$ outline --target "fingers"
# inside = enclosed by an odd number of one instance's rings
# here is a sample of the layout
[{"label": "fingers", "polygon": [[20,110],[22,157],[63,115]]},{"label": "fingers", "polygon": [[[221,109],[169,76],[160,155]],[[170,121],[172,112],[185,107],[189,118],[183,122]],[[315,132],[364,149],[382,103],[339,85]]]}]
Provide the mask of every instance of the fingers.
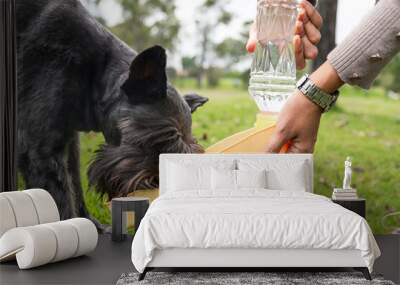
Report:
[{"label": "fingers", "polygon": [[301,37],[305,36],[305,32],[303,22],[299,20],[297,20],[295,26],[295,35],[299,35]]},{"label": "fingers", "polygon": [[316,142],[316,138],[313,139],[313,137],[310,133],[305,136],[304,134],[299,134],[297,137],[290,141],[289,149],[288,147],[287,153],[293,153],[297,154],[308,153],[313,153]]},{"label": "fingers", "polygon": [[257,43],[257,35],[256,26],[254,22],[251,26],[249,34],[249,38],[247,44],[246,43],[246,48],[249,53],[253,53],[255,51]]},{"label": "fingers", "polygon": [[288,136],[285,130],[283,129],[281,130],[277,129],[277,130],[270,141],[267,147],[267,152],[270,153],[279,153],[280,151],[289,140]]},{"label": "fingers", "polygon": [[[289,139],[288,134],[283,131],[277,131],[270,141],[267,148],[267,153],[281,153],[284,149],[283,153],[293,153],[297,154],[308,153],[314,153],[314,147],[315,143],[313,140],[303,139]],[[289,148],[284,148],[287,147]]]},{"label": "fingers", "polygon": [[[301,70],[305,67],[306,63],[306,59],[315,59],[318,55],[318,50],[317,45],[321,39],[321,35],[320,30],[322,23],[322,18],[314,7],[307,1],[302,1],[301,4],[301,9],[300,9],[295,27],[295,36],[293,41],[294,45],[296,59],[296,63],[297,69]],[[298,37],[302,38],[300,44]]]},{"label": "fingers", "polygon": [[283,149],[283,153],[292,153],[296,154],[309,153],[313,153],[316,140],[298,139],[300,138],[292,139],[287,139],[287,134],[278,131],[273,137],[270,141],[266,151],[269,153],[280,153]]},{"label": "fingers", "polygon": [[305,35],[306,33],[307,37],[310,41],[312,43],[315,45],[316,45],[320,42],[321,38],[321,34],[319,30],[310,22],[308,22],[304,24]]},{"label": "fingers", "polygon": [[[288,149],[287,153],[300,153],[298,154],[305,153],[313,153],[314,151],[317,140],[317,138],[316,134],[312,134],[312,133],[307,132],[305,133],[299,133],[291,142]],[[319,126],[319,124],[316,125]]]},{"label": "fingers", "polygon": [[309,145],[305,145],[298,142],[293,142],[290,146],[287,152],[288,153],[296,154],[313,153],[314,151],[314,146]]},{"label": "fingers", "polygon": [[[299,14],[298,19],[296,23],[296,34],[298,34],[302,36],[307,36],[313,44],[318,44],[321,39],[321,35],[320,28],[317,27],[313,22],[309,20],[309,17],[303,9],[302,8]],[[302,28],[297,26],[302,25]]]},{"label": "fingers", "polygon": [[315,59],[318,55],[318,48],[312,43],[310,41],[307,37],[303,37],[302,40],[304,52],[304,57],[307,59]]},{"label": "fingers", "polygon": [[305,0],[303,0],[300,4],[301,7],[305,10],[308,17],[308,18],[317,29],[319,29],[322,27],[323,21],[322,17],[321,16],[314,6],[309,2]]},{"label": "fingers", "polygon": [[289,155],[289,153],[294,154],[299,154],[303,153],[301,151],[296,144],[292,144],[289,148],[287,152]]},{"label": "fingers", "polygon": [[307,23],[309,20],[309,18],[308,18],[306,10],[304,8],[300,8],[299,11],[297,18],[298,21],[302,23]]},{"label": "fingers", "polygon": [[306,64],[305,56],[304,54],[303,43],[301,38],[299,35],[295,35],[293,42],[295,54],[296,64],[297,69],[301,70],[305,68]]}]

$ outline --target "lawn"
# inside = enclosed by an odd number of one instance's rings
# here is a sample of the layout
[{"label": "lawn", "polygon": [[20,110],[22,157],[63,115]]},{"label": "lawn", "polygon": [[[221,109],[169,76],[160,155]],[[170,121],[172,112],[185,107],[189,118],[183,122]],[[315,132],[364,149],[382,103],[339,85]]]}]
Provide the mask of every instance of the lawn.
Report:
[{"label": "lawn", "polygon": [[[330,196],[333,187],[341,185],[345,158],[351,155],[353,159],[353,184],[358,189],[359,195],[367,199],[367,218],[373,231],[378,234],[392,231],[396,226],[400,228],[400,217],[388,219],[384,226],[381,219],[388,213],[400,210],[400,102],[385,98],[383,90],[375,89],[367,93],[358,89],[347,87],[342,90],[342,94],[335,109],[323,116],[315,154],[315,193]],[[182,94],[194,91],[204,96],[209,97],[210,101],[193,115],[193,132],[203,146],[207,147],[222,139],[239,131],[252,127],[257,112],[257,108],[245,90],[238,88],[226,87],[218,89],[207,89],[197,90],[193,87],[183,86],[180,90]],[[101,135],[90,133],[81,135],[82,177],[84,188],[88,189],[86,173],[87,166],[97,147],[103,140]],[[92,191],[85,190],[85,198],[91,213],[103,223],[110,223],[110,218],[109,210],[104,206],[104,201]]]}]

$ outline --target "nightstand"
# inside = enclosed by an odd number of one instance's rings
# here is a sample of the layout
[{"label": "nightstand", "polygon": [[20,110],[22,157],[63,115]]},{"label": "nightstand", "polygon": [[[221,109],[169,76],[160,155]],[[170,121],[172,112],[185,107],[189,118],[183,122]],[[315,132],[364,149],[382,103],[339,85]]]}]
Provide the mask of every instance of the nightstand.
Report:
[{"label": "nightstand", "polygon": [[126,227],[127,221],[127,212],[135,212],[135,234],[140,223],[146,212],[148,208],[150,203],[149,198],[139,197],[124,197],[122,198],[116,198],[112,199],[112,241],[121,241],[125,240],[127,231]]},{"label": "nightstand", "polygon": [[366,218],[366,200],[362,198],[356,198],[358,199],[344,200],[334,200],[332,199],[333,202],[340,205],[345,208],[356,213],[361,216],[361,217]]}]

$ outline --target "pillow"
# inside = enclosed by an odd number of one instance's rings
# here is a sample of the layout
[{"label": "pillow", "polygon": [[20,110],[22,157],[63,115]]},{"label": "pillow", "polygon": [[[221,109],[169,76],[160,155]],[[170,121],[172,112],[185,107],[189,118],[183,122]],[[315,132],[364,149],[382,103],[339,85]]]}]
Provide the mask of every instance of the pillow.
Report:
[{"label": "pillow", "polygon": [[226,169],[220,169],[212,168],[211,172],[212,190],[236,190],[236,170]]},{"label": "pillow", "polygon": [[98,233],[96,227],[90,220],[82,218],[75,218],[73,219],[25,227],[19,227],[8,230],[0,240],[0,257],[4,259],[7,258],[16,258],[18,265],[20,269],[27,269],[50,263],[59,261],[87,254],[96,248],[98,240]]},{"label": "pillow", "polygon": [[170,191],[180,191],[204,189],[211,189],[211,180],[210,173],[211,169],[210,167],[192,166],[188,166],[180,164],[173,163],[169,163],[168,168],[168,175],[167,186]]},{"label": "pillow", "polygon": [[211,176],[212,186],[212,190],[216,191],[227,190],[233,191],[238,190],[244,188],[267,188],[266,170],[254,170],[252,171],[240,170],[218,169],[212,168]]},{"label": "pillow", "polygon": [[238,169],[250,171],[265,169],[266,173],[267,189],[278,190],[301,191],[305,191],[310,188],[312,183],[308,177],[309,172],[310,172],[308,160],[296,161],[289,159],[274,159],[272,157],[268,159],[242,159],[238,160]]},{"label": "pillow", "polygon": [[236,161],[231,159],[191,159],[187,157],[180,159],[176,159],[168,161],[165,169],[167,173],[166,182],[166,189],[173,192],[177,191],[196,190],[205,190],[212,191],[211,178],[211,168],[220,169],[235,169]]},{"label": "pillow", "polygon": [[301,191],[306,192],[307,187],[308,183],[307,183],[305,170],[304,163],[299,163],[294,165],[289,171],[285,171],[278,169],[269,169],[267,172],[267,179],[268,183],[267,184],[269,189],[278,190]]},{"label": "pillow", "polygon": [[237,187],[238,189],[243,188],[267,188],[267,172],[264,168],[264,170],[236,170],[236,175]]}]

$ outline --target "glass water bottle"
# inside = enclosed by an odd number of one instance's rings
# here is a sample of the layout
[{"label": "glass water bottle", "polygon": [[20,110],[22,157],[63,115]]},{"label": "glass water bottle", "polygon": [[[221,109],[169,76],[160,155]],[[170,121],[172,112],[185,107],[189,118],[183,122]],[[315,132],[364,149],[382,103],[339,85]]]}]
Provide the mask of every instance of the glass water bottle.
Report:
[{"label": "glass water bottle", "polygon": [[298,12],[298,0],[258,0],[257,5],[257,16],[256,20],[257,38],[257,45],[251,69],[249,87],[249,92],[262,112],[273,113],[278,113],[288,98],[293,92],[296,82],[296,67],[293,46],[293,38],[295,25]]}]

